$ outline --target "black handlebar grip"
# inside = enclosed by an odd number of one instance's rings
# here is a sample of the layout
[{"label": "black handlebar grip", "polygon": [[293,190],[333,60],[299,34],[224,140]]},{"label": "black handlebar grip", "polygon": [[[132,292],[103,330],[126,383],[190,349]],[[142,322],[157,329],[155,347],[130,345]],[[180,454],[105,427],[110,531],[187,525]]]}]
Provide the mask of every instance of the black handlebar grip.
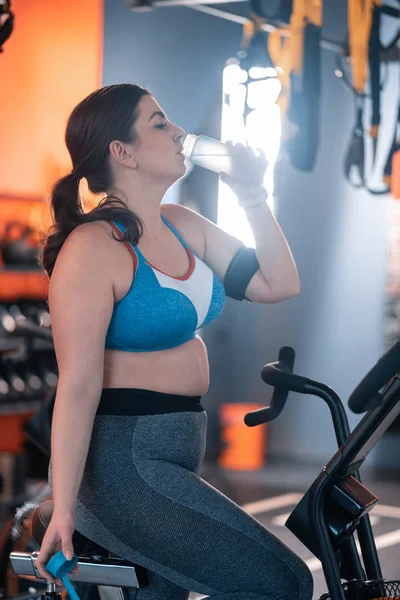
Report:
[{"label": "black handlebar grip", "polygon": [[250,427],[256,426],[273,420],[278,417],[284,406],[288,395],[288,391],[284,389],[280,388],[274,390],[270,405],[250,412],[245,415],[244,420],[245,424]]},{"label": "black handlebar grip", "polygon": [[293,372],[294,363],[295,359],[295,352],[293,348],[288,346],[285,346],[280,349],[278,357],[278,361],[281,366],[281,369],[291,373]]},{"label": "black handlebar grip", "polygon": [[349,407],[353,412],[358,414],[369,410],[369,404],[372,399],[376,397],[379,392],[394,376],[400,372],[400,340],[380,358],[375,365],[366,375],[358,385],[351,395],[348,402]]},{"label": "black handlebar grip", "polygon": [[293,377],[293,369],[295,357],[295,353],[293,348],[287,346],[281,348],[279,352],[278,361],[273,363],[266,364],[263,368],[261,372],[261,376],[264,382],[272,386],[281,387],[286,387],[272,382],[274,375],[270,378],[270,373],[274,374],[278,372],[278,379],[281,374],[284,377]]},{"label": "black handlebar grip", "polygon": [[[282,411],[288,396],[288,389],[280,387],[275,387],[269,406],[261,408],[246,414],[244,420],[245,424],[250,427],[271,421],[277,417]],[[278,362],[274,363],[277,369],[284,369],[285,371],[292,372],[295,358],[295,351],[290,347],[281,347],[278,358]],[[264,381],[263,371],[270,365],[266,365],[262,370],[261,375]]]},{"label": "black handlebar grip", "polygon": [[[309,379],[293,374],[291,369],[286,371],[281,369],[279,362],[265,365],[262,370],[262,378],[264,382],[272,386],[280,388],[286,388],[287,391],[293,391],[301,393],[306,393],[306,386],[309,382]],[[293,361],[294,363],[294,353],[293,349],[289,348],[293,353]],[[291,367],[293,368],[293,362]]]}]

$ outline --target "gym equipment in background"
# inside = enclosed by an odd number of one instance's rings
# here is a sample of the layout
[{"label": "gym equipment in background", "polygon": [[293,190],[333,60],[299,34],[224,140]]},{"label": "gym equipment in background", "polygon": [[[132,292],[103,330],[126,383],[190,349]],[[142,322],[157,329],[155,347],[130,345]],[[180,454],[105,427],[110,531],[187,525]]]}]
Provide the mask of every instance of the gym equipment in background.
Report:
[{"label": "gym equipment in background", "polygon": [[35,232],[31,227],[23,223],[16,221],[12,221],[6,224],[4,235],[0,244],[0,248],[5,266],[20,267],[31,267],[41,268],[38,261],[39,257],[39,250],[36,244],[30,238]]},{"label": "gym equipment in background", "polygon": [[336,74],[353,96],[355,109],[355,119],[350,139],[344,161],[344,174],[349,183],[356,188],[365,188],[372,194],[376,195],[387,194],[390,190],[393,157],[397,149],[396,122],[394,139],[389,151],[382,175],[382,182],[387,185],[380,189],[372,189],[368,184],[368,175],[366,171],[365,132],[365,105],[367,100],[371,100],[371,116],[368,134],[372,144],[371,173],[374,168],[379,140],[379,131],[381,119],[381,94],[386,82],[385,72],[382,68],[396,47],[400,34],[398,30],[388,45],[384,45],[381,40],[381,20],[383,14],[392,14],[389,7],[385,6],[378,0],[348,0],[348,21],[349,25],[348,38],[341,53],[337,54],[336,61]]}]

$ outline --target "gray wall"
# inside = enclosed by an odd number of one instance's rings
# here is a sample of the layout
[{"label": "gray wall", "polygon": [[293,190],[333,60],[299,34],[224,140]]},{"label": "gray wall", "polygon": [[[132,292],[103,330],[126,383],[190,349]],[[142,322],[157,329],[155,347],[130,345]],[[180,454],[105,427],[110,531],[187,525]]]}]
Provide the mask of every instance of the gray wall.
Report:
[{"label": "gray wall", "polygon": [[[352,125],[353,111],[352,98],[335,76],[333,54],[324,50],[320,145],[318,162],[312,175],[295,171],[283,157],[276,167],[277,218],[290,244],[299,270],[302,287],[301,295],[287,302],[266,306],[239,303],[229,300],[221,318],[203,333],[210,353],[211,387],[203,402],[209,411],[212,432],[216,408],[221,402],[252,401],[264,403],[269,393],[259,376],[261,365],[276,359],[280,345],[292,345],[297,353],[296,372],[325,382],[333,387],[345,398],[382,352],[389,200],[386,196],[374,197],[363,191],[354,191],[341,175],[343,156]],[[122,0],[105,0],[104,84],[126,81],[138,83],[150,88],[171,119],[189,131],[207,130],[217,136],[221,93],[221,75],[225,60],[237,51],[241,35],[241,26],[182,7],[166,8],[143,14],[129,12]],[[280,420],[269,426],[267,455],[321,463],[334,451],[334,440],[327,410],[318,399],[291,395],[287,410]],[[345,2],[340,1],[341,11],[326,15],[328,36],[342,40]],[[394,109],[396,73],[390,73],[390,92],[385,96],[388,132],[384,135],[384,146],[390,143],[390,130]],[[383,451],[372,456],[376,464],[385,464]],[[359,419],[350,415],[352,426]]]}]

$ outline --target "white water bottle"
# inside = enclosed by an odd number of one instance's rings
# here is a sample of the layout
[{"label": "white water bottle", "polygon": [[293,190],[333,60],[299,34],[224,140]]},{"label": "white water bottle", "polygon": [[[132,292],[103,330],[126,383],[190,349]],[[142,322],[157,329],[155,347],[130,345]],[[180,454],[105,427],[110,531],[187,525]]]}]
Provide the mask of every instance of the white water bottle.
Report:
[{"label": "white water bottle", "polygon": [[244,184],[251,185],[262,185],[262,181],[265,169],[261,171],[256,157],[250,155],[243,152],[232,152],[231,148],[222,142],[204,135],[187,134],[184,140],[182,154],[194,164],[220,174],[225,173],[229,176]]},{"label": "white water bottle", "polygon": [[229,175],[232,167],[232,158],[230,154],[229,149],[224,143],[218,140],[202,135],[187,134],[183,143],[183,155],[191,160],[195,164],[199,166],[218,173],[224,172]]}]

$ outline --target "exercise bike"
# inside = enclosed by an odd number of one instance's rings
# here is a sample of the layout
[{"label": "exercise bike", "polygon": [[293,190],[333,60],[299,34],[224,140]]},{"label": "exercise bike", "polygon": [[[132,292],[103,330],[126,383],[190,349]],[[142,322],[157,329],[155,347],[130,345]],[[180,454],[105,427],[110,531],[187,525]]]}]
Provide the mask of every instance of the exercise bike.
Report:
[{"label": "exercise bike", "polygon": [[[318,396],[326,402],[330,410],[338,446],[338,450],[321,472],[287,519],[285,526],[321,561],[328,589],[320,600],[362,600],[383,599],[388,600],[400,598],[400,581],[384,581],[368,513],[378,501],[377,497],[362,484],[358,470],[373,447],[400,413],[400,341],[378,360],[350,396],[349,407],[354,413],[367,413],[351,434],[342,401],[333,389],[322,383],[293,374],[294,350],[287,347],[281,349],[278,362],[265,365],[262,371],[263,381],[276,388],[270,405],[246,415],[245,420],[247,425],[254,426],[277,418],[283,409],[289,391]],[[353,535],[357,531],[363,562],[359,557]]]},{"label": "exercise bike", "polygon": [[[322,383],[293,374],[295,353],[290,347],[281,348],[278,361],[264,366],[261,373],[263,381],[275,388],[269,406],[249,413],[244,417],[247,426],[256,426],[277,418],[285,405],[289,391],[319,396],[327,403],[331,413],[339,449],[321,472],[288,518],[286,525],[321,562],[329,591],[320,600],[370,600],[380,598],[400,599],[400,581],[384,581],[381,570],[368,513],[377,502],[376,496],[361,484],[358,469],[372,448],[400,413],[400,341],[381,358],[362,381],[350,397],[349,406],[355,412],[368,412],[351,434],[342,402],[334,390]],[[79,585],[84,583],[96,586],[101,600],[127,600],[131,592],[149,584],[145,569],[116,556],[75,531],[73,538],[74,549],[78,557],[79,575],[68,574],[69,581]],[[36,581],[42,579],[36,568],[37,552],[12,552],[9,556],[16,575]],[[40,504],[32,514],[32,536],[40,547],[52,515],[53,503],[51,499]],[[41,600],[61,600],[55,584],[47,582],[47,588]],[[358,554],[353,536],[356,531],[360,542],[363,564]]]}]

